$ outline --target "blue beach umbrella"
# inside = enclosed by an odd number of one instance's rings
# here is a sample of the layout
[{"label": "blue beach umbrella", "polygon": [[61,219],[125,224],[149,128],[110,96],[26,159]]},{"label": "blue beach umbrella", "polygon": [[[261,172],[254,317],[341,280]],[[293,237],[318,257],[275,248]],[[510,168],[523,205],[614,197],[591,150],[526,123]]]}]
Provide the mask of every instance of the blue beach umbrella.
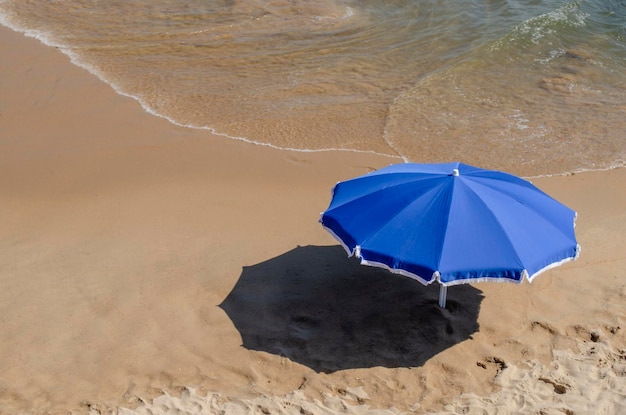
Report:
[{"label": "blue beach umbrella", "polygon": [[439,164],[396,164],[338,184],[334,188],[330,206],[321,216],[320,222],[344,247],[350,256],[354,255],[360,258],[362,264],[386,268],[392,272],[413,278],[426,285],[436,281],[441,283],[439,305],[445,307],[447,287],[456,284],[485,281],[506,281],[520,283],[525,279],[531,281],[543,271],[577,258],[580,250],[574,231],[576,213],[525,180],[507,173],[482,169],[456,162]]}]

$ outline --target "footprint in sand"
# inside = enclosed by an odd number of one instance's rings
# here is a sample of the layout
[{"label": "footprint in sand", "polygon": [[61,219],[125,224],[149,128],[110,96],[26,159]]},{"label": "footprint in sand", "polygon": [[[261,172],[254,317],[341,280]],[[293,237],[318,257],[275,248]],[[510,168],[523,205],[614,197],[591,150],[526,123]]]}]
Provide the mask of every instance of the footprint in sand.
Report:
[{"label": "footprint in sand", "polygon": [[481,368],[495,372],[494,376],[496,376],[502,372],[502,371],[508,367],[508,366],[504,360],[498,357],[488,357],[480,361],[476,362],[477,366],[481,367]]},{"label": "footprint in sand", "polygon": [[533,321],[531,324],[531,330],[542,329],[553,335],[557,334],[558,333],[556,329],[552,326],[546,323],[537,321]]},{"label": "footprint in sand", "polygon": [[545,383],[552,385],[554,388],[555,393],[560,394],[565,394],[571,387],[572,386],[565,382],[557,381],[545,377],[541,377],[537,380],[539,380]]},{"label": "footprint in sand", "polygon": [[567,333],[568,336],[576,336],[582,340],[587,341],[591,340],[593,342],[598,342],[601,337],[601,331],[597,329],[593,330],[587,328],[579,325],[576,325],[568,328]]}]

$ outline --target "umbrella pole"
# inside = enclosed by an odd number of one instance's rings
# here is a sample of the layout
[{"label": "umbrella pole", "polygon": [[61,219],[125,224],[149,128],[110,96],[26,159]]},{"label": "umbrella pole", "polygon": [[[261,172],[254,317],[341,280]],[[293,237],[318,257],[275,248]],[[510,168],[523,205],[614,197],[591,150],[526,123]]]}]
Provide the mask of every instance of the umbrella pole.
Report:
[{"label": "umbrella pole", "polygon": [[439,301],[439,305],[441,308],[445,308],[446,304],[447,294],[447,286],[446,286],[442,284],[440,286]]}]

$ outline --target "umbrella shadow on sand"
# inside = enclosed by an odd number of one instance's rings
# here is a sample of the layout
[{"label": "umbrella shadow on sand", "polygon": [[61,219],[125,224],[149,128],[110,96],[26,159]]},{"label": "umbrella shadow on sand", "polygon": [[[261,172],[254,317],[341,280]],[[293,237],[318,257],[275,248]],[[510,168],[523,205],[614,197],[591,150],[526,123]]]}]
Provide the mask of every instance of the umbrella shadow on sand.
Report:
[{"label": "umbrella shadow on sand", "polygon": [[345,369],[375,367],[418,367],[438,353],[469,338],[479,327],[477,320],[483,295],[481,291],[467,284],[450,288],[447,309],[438,307],[438,285],[425,286],[414,280],[377,268],[362,266],[355,258],[348,258],[341,246],[303,246],[261,263],[244,268],[236,285],[220,306],[225,311],[240,333],[245,348],[284,356],[316,371],[328,373]]}]

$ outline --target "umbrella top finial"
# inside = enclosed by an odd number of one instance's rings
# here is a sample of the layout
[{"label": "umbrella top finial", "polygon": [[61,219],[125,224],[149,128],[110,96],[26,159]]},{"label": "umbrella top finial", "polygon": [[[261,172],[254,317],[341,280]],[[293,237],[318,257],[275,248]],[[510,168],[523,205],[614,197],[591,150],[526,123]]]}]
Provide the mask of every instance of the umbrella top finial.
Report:
[{"label": "umbrella top finial", "polygon": [[452,170],[452,176],[459,176],[459,170],[455,168],[455,169]]}]

